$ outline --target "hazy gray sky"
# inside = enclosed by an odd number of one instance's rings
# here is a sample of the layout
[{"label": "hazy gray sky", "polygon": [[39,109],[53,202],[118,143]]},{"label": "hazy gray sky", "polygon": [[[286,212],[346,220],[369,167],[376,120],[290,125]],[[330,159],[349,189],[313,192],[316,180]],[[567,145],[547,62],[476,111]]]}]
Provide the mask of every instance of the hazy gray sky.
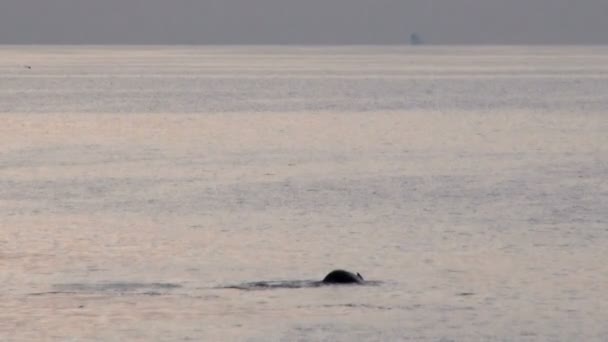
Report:
[{"label": "hazy gray sky", "polygon": [[0,0],[0,43],[141,43],[182,44],[186,43],[265,44],[285,43],[296,44],[392,44],[407,43],[411,32],[418,32],[427,42],[441,44],[499,43],[504,44],[608,44],[608,0]]}]

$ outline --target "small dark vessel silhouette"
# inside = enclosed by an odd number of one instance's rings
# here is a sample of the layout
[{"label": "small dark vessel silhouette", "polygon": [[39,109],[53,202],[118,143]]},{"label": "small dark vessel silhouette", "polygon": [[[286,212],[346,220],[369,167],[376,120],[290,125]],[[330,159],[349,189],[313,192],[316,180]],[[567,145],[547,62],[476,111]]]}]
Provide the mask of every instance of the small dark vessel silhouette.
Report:
[{"label": "small dark vessel silhouette", "polygon": [[363,283],[364,281],[363,277],[358,273],[353,273],[348,271],[342,270],[335,270],[325,276],[325,278],[321,281],[326,284],[340,284]]},{"label": "small dark vessel silhouette", "polygon": [[410,45],[420,45],[424,44],[424,42],[421,37],[418,33],[412,33],[410,36]]}]

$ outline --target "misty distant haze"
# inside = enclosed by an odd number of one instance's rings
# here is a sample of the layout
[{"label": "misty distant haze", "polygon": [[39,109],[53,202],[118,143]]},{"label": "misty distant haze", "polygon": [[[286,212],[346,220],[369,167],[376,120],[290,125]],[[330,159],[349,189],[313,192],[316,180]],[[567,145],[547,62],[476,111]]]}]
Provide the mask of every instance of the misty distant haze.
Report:
[{"label": "misty distant haze", "polygon": [[7,44],[276,44],[407,44],[411,33],[417,32],[424,42],[436,44],[608,44],[608,0],[0,0],[0,43]]}]

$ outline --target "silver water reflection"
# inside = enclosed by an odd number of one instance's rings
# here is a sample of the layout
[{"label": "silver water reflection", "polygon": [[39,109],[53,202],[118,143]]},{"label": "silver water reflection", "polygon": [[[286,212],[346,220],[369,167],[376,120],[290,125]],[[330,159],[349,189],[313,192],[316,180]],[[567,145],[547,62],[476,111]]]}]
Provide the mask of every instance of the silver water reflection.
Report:
[{"label": "silver water reflection", "polygon": [[[608,336],[606,309],[608,222],[608,95],[608,49],[601,47],[492,47],[476,48],[326,47],[8,47],[0,49],[0,339],[6,340],[329,340],[605,340]],[[317,281],[335,267],[359,271],[377,286],[276,286],[258,292],[224,288],[257,283],[285,285],[308,279]]]}]

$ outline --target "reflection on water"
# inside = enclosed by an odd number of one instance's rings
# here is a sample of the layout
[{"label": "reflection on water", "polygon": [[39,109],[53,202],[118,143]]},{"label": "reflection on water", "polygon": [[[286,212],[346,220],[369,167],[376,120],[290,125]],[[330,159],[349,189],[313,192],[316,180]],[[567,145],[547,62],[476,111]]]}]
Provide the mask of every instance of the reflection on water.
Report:
[{"label": "reflection on water", "polygon": [[[288,341],[417,340],[424,341],[519,340],[604,341],[608,338],[607,316],[608,250],[608,118],[608,49],[604,47],[420,47],[325,47],[4,47],[0,52],[0,340],[119,340]],[[362,286],[320,286],[326,271],[339,267],[356,270],[373,280]]]}]

